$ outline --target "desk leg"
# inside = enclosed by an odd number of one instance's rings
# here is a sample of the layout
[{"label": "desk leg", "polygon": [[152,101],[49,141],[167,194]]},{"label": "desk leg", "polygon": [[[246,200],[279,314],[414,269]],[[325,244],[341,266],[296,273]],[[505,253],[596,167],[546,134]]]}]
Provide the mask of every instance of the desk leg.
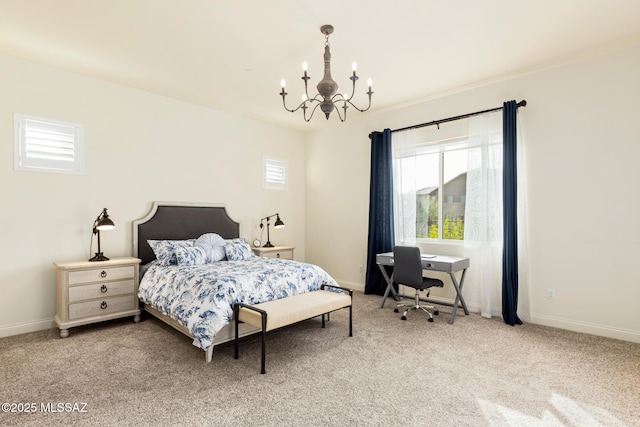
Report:
[{"label": "desk leg", "polygon": [[393,272],[390,278],[382,264],[378,264],[378,266],[387,284],[387,285],[382,301],[380,308],[383,308],[387,297],[391,291],[393,298],[397,301],[400,299],[393,287]]},{"label": "desk leg", "polygon": [[469,312],[467,308],[466,304],[462,295],[462,290],[466,272],[465,268],[462,273],[459,285],[456,278],[454,272],[450,272],[449,274],[452,280],[453,285],[456,291],[456,297],[453,306],[452,313],[450,319],[448,323],[453,324],[454,322],[459,302],[461,303],[464,311],[465,315],[469,315]]}]

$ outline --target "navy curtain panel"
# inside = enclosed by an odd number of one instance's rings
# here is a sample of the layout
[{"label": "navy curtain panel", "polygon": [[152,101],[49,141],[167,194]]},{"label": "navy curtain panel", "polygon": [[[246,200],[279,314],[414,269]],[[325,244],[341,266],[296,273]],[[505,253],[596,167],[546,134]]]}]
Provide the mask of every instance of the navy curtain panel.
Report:
[{"label": "navy curtain panel", "polygon": [[503,103],[503,240],[502,281],[502,313],[504,322],[510,325],[523,324],[517,315],[518,295],[518,244],[517,221],[517,141],[516,122],[517,106],[515,100]]},{"label": "navy curtain panel", "polygon": [[365,294],[372,294],[383,295],[387,285],[376,263],[376,254],[393,250],[394,241],[393,228],[392,158],[391,137],[391,130],[385,128],[383,132],[372,132],[369,136],[371,140],[371,166],[369,218],[367,263],[367,268],[365,286]]}]

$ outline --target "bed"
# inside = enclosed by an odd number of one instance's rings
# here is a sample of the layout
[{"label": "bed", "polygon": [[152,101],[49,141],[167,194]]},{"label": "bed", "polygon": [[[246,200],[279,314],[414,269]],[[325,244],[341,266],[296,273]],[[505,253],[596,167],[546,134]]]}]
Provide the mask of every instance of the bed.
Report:
[{"label": "bed", "polygon": [[[144,217],[133,222],[133,254],[141,259],[141,274],[138,296],[145,311],[191,338],[194,345],[205,351],[206,362],[211,362],[214,346],[235,339],[233,323],[233,305],[237,302],[255,304],[320,289],[321,284],[337,285],[334,279],[318,266],[288,260],[257,257],[251,252],[247,243],[239,235],[239,223],[229,217],[223,205],[154,202],[150,212]],[[229,257],[213,262],[208,259],[211,254],[206,254],[207,262],[202,262],[202,251],[190,248],[190,243],[200,244],[202,238],[213,234],[220,237]],[[259,332],[257,328],[241,323],[238,332],[239,337]],[[171,249],[163,253],[164,247]]]}]

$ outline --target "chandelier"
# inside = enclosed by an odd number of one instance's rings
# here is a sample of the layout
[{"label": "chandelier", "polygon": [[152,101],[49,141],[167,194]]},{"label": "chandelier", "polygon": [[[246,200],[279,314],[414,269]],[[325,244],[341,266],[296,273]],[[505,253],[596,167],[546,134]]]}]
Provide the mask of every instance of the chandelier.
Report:
[{"label": "chandelier", "polygon": [[[354,62],[352,67],[353,73],[350,79],[352,82],[352,90],[350,95],[346,93],[342,94],[338,93],[338,84],[332,79],[331,72],[331,57],[329,41],[329,35],[333,33],[334,28],[330,25],[323,25],[320,29],[325,36],[324,69],[324,74],[323,78],[316,86],[318,93],[312,98],[309,97],[308,88],[308,81],[310,78],[307,74],[307,63],[303,61],[303,70],[304,74],[301,78],[304,82],[304,93],[302,96],[302,101],[296,108],[292,109],[287,107],[286,102],[285,79],[281,81],[282,90],[280,94],[283,100],[283,105],[286,110],[290,112],[295,112],[302,108],[304,120],[308,123],[319,106],[328,120],[331,113],[335,109],[341,121],[344,122],[346,119],[347,110],[350,105],[358,111],[363,112],[367,111],[371,105],[371,96],[373,93],[371,89],[372,83],[371,79],[368,79],[368,91],[366,92],[369,102],[367,108],[361,109],[352,103],[352,99],[355,93],[355,88],[356,82],[359,78],[356,73],[356,63]],[[312,109],[308,119],[307,117],[307,109]],[[340,114],[340,108],[344,110]]]}]

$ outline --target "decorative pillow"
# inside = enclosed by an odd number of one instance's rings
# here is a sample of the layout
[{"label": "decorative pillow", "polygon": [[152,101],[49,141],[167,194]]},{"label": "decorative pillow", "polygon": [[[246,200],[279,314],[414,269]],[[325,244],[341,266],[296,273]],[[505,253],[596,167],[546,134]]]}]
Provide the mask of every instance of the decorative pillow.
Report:
[{"label": "decorative pillow", "polygon": [[175,253],[178,247],[192,247],[196,239],[190,239],[188,240],[149,240],[147,241],[152,249],[160,265],[166,266],[171,265],[176,265],[177,261]]},{"label": "decorative pillow", "polygon": [[176,249],[175,254],[177,261],[177,265],[182,266],[189,266],[205,264],[207,261],[207,255],[205,249],[201,247],[197,246],[181,246]]},{"label": "decorative pillow", "polygon": [[224,249],[228,260],[231,261],[243,260],[251,258],[255,256],[248,243],[244,238],[236,238],[238,239],[227,240]]},{"label": "decorative pillow", "polygon": [[202,247],[205,251],[207,255],[207,262],[217,262],[225,259],[226,255],[224,247],[225,245],[225,240],[219,235],[215,233],[207,233],[200,236],[195,242],[194,246]]}]

